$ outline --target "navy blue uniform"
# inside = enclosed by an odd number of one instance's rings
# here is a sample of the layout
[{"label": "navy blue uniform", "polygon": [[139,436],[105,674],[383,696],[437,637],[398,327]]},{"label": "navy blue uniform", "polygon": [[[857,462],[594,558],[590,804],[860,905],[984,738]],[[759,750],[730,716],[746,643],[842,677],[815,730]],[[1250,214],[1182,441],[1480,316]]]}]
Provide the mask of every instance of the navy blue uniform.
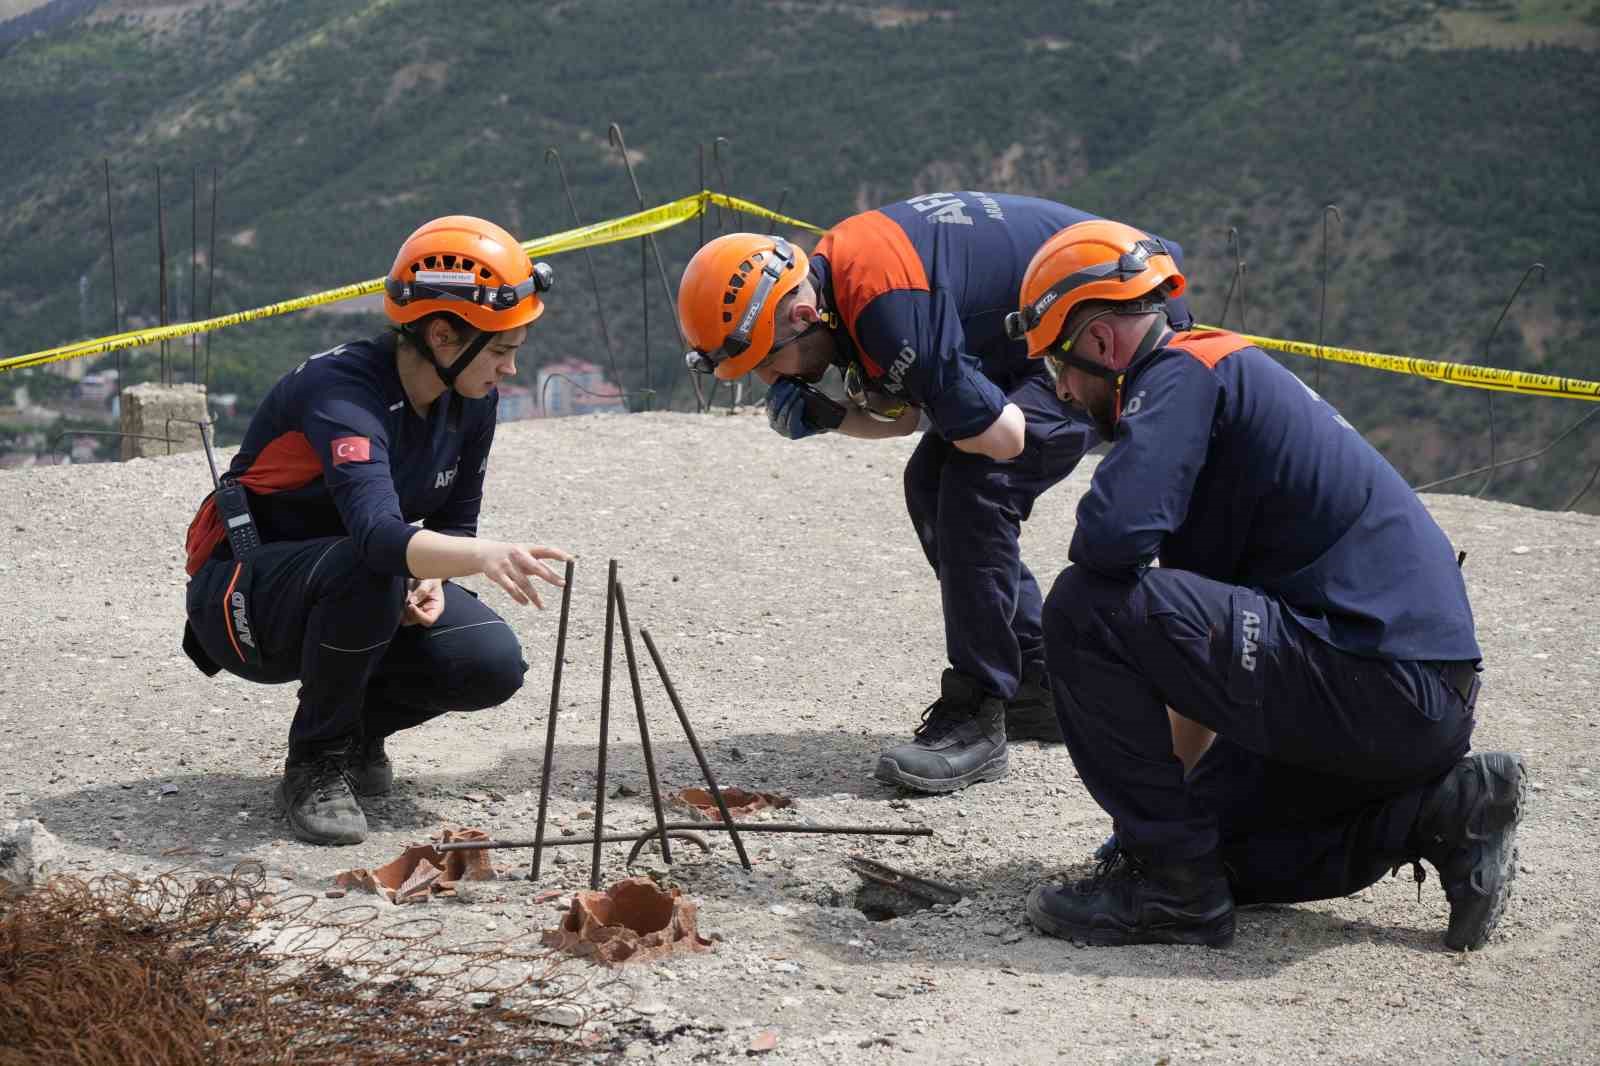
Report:
[{"label": "navy blue uniform", "polygon": [[[1445,773],[1468,748],[1479,653],[1464,585],[1449,541],[1394,469],[1322,399],[1266,354],[1225,331],[1172,334],[1130,378],[1115,441],[1080,505],[1068,568],[1053,587],[1044,613],[1050,670],[1063,732],[1086,787],[1114,819],[1120,842],[1156,862],[1197,858],[1221,848],[1239,902],[1324,898],[1359,890],[1405,855],[1423,786]],[[1218,738],[1187,780],[1172,752],[1166,707],[1217,731]]]},{"label": "navy blue uniform", "polygon": [[502,620],[462,587],[445,584],[445,614],[432,626],[400,627],[407,587],[406,546],[420,527],[452,535],[475,536],[488,455],[494,436],[497,393],[475,401],[447,392],[421,417],[409,406],[395,361],[394,335],[344,345],[310,359],[276,383],[256,412],[227,474],[244,487],[263,545],[244,566],[235,561],[211,497],[201,504],[188,537],[190,654],[210,674],[220,667],[250,680],[272,683],[300,679],[300,704],[290,731],[291,747],[329,743],[355,735],[383,736],[443,712],[495,706],[517,691],[525,668],[516,639]]},{"label": "navy blue uniform", "polygon": [[[1047,200],[1000,194],[957,192],[922,195],[844,220],[822,237],[811,259],[812,280],[827,307],[835,312],[874,388],[920,406],[932,424],[905,468],[906,504],[920,543],[941,584],[949,662],[992,694],[1008,700],[1016,694],[1024,664],[1038,664],[1042,658],[1041,591],[1020,557],[1018,534],[1038,495],[1065,477],[1098,438],[1091,424],[1057,400],[1041,361],[1027,359],[1026,344],[1006,338],[1004,316],[1015,309],[1024,272],[1034,253],[1057,231],[1096,216]],[[1007,403],[1016,403],[1026,418],[1025,449],[1005,463],[958,450],[951,442],[980,434],[997,419]],[[1189,321],[1181,299],[1172,308],[1181,325]]]}]

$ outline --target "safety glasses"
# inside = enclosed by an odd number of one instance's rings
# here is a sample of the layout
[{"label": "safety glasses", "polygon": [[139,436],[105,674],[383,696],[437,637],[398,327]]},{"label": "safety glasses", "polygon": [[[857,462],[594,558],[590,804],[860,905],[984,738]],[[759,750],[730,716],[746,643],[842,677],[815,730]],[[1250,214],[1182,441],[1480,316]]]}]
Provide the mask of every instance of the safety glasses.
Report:
[{"label": "safety glasses", "polygon": [[1124,372],[1111,369],[1090,360],[1072,351],[1074,344],[1088,326],[1098,319],[1120,313],[1118,308],[1109,308],[1087,316],[1070,335],[1054,348],[1045,350],[1044,356],[1047,368],[1053,381],[1059,382],[1066,375],[1069,368],[1075,368],[1103,380],[1116,381],[1122,377]]},{"label": "safety glasses", "polygon": [[[780,237],[774,237],[774,249],[764,257],[755,291],[738,322],[719,348],[710,352],[692,349],[684,355],[686,365],[691,371],[711,375],[721,362],[739,355],[749,348],[753,331],[774,288],[783,274],[796,264],[795,254],[789,242]],[[806,335],[820,324],[814,323],[805,330],[770,350],[768,355]]]}]

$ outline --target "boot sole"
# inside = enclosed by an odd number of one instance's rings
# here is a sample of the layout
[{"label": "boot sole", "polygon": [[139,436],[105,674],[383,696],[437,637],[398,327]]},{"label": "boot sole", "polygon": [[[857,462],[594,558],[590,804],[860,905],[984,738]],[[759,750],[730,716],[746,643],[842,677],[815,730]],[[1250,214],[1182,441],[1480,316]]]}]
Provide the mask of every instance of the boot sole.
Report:
[{"label": "boot sole", "polygon": [[874,772],[874,778],[882,782],[899,785],[927,794],[940,794],[958,791],[973,784],[1002,779],[1008,771],[1008,754],[1003,754],[958,777],[938,779],[920,777],[902,770],[896,761],[888,756],[881,756]]},{"label": "boot sole", "polygon": [[273,796],[276,808],[285,818],[294,836],[304,842],[317,845],[340,846],[359,844],[365,841],[367,834],[365,830],[343,834],[328,835],[316,833],[305,826],[293,816],[288,799],[283,792],[282,779],[274,790]]},{"label": "boot sole", "polygon": [[1175,914],[1172,925],[1131,928],[1119,926],[1083,926],[1064,922],[1047,911],[1040,902],[1044,889],[1042,885],[1029,893],[1026,909],[1030,921],[1039,931],[1058,938],[1082,942],[1092,946],[1128,946],[1142,944],[1188,945],[1224,948],[1232,945],[1236,933],[1235,909],[1229,905],[1221,914],[1200,916],[1198,920],[1183,921]]},{"label": "boot sole", "polygon": [[1495,791],[1483,814],[1482,834],[1487,837],[1504,834],[1497,849],[1503,858],[1498,886],[1490,896],[1483,919],[1468,923],[1467,929],[1447,931],[1445,944],[1454,950],[1467,951],[1481,949],[1492,934],[1509,903],[1518,866],[1519,852],[1516,835],[1525,808],[1529,786],[1524,759],[1514,754],[1495,752],[1477,756],[1481,772],[1512,785],[1502,793]]}]

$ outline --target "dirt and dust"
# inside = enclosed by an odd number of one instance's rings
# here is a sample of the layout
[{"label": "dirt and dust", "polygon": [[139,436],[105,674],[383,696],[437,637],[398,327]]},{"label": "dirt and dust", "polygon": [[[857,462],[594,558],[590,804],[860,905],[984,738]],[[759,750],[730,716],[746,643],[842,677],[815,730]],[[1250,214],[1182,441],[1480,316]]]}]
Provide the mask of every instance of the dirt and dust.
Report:
[{"label": "dirt and dust", "polygon": [[[1600,520],[1439,495],[1426,502],[1461,549],[1488,664],[1476,746],[1523,751],[1535,780],[1514,904],[1486,951],[1462,957],[1440,947],[1447,906],[1436,881],[1386,880],[1351,898],[1243,912],[1234,948],[1085,949],[1034,934],[1024,918],[1024,893],[1041,878],[1083,870],[1108,827],[1061,748],[1017,744],[1009,778],[946,797],[907,797],[869,778],[879,748],[908,734],[935,691],[943,659],[939,596],[902,509],[900,471],[913,442],[783,441],[757,416],[658,414],[502,425],[490,469],[482,532],[579,551],[551,801],[552,835],[585,835],[593,803],[606,559],[619,558],[634,624],[651,630],[720,779],[795,800],[758,818],[931,826],[930,838],[749,837],[754,873],[743,873],[724,835],[652,872],[699,904],[699,928],[714,950],[622,970],[594,993],[618,1004],[596,1053],[671,1063],[742,1061],[754,1053],[784,1062],[1580,1062],[1600,1058],[1596,787],[1600,785]],[[521,694],[497,710],[443,719],[392,740],[397,790],[368,808],[373,834],[359,847],[323,850],[294,841],[271,805],[296,689],[203,678],[181,654],[183,531],[208,482],[204,458],[190,456],[0,473],[0,820],[37,817],[61,840],[68,872],[157,871],[188,861],[221,870],[257,858],[281,888],[322,893],[339,869],[379,866],[448,822],[508,836],[533,834],[559,597],[544,612],[518,607],[482,579],[468,579],[520,634],[531,669]],[[547,853],[541,880],[476,883],[456,901],[425,904],[465,943],[554,927],[588,877],[588,846]],[[861,883],[843,861],[853,851],[960,888],[967,897],[880,922],[852,906]],[[620,653],[615,674],[607,822],[613,829],[647,825],[651,809]],[[1024,554],[1045,587],[1064,564],[1076,505],[1094,463],[1042,498],[1024,532]],[[647,673],[645,692],[664,790],[702,783],[658,681]],[[606,884],[624,877],[625,844],[607,848]],[[505,852],[494,863],[526,869],[529,852]]]}]

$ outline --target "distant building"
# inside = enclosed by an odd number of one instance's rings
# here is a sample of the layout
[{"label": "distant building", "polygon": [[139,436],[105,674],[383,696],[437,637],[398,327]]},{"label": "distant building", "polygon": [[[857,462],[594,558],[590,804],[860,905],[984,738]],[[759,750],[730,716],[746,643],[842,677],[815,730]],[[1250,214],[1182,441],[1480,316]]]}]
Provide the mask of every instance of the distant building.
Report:
[{"label": "distant building", "polygon": [[626,408],[620,388],[607,378],[602,368],[588,361],[569,359],[543,366],[538,371],[536,389],[543,415],[547,417],[600,413],[626,413]]},{"label": "distant building", "polygon": [[76,386],[76,393],[80,399],[91,402],[106,403],[116,391],[118,373],[114,368],[84,374]]}]

